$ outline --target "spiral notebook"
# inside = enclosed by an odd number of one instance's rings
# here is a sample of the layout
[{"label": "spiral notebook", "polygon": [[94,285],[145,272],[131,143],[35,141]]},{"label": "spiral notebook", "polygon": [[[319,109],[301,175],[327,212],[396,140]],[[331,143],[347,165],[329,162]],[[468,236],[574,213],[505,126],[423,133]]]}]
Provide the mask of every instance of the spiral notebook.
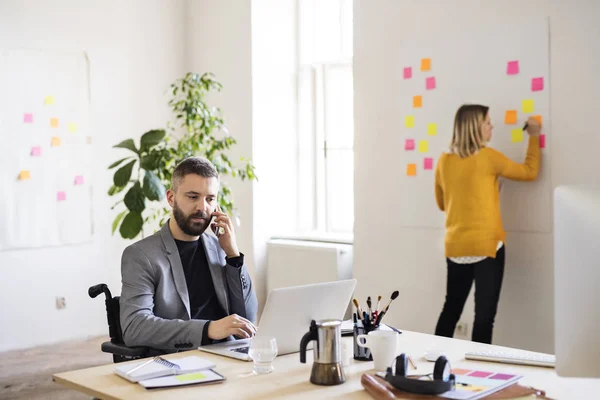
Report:
[{"label": "spiral notebook", "polygon": [[217,367],[214,363],[196,356],[190,356],[169,361],[161,357],[156,357],[133,364],[128,363],[115,367],[114,372],[118,375],[134,383],[155,378],[177,375],[182,375],[210,369]]}]

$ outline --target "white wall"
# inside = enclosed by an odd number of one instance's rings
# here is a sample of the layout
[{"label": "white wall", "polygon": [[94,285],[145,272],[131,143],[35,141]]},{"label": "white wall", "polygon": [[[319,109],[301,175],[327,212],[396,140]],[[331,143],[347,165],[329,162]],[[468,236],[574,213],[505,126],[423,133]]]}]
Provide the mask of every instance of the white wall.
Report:
[{"label": "white wall", "polygon": [[[114,201],[105,194],[112,181],[112,173],[105,168],[121,156],[125,150],[111,149],[113,145],[128,137],[138,138],[146,130],[164,126],[170,115],[166,103],[165,90],[171,82],[185,72],[185,3],[181,0],[137,0],[133,1],[103,0],[83,1],[3,0],[0,4],[0,47],[57,50],[87,51],[90,59],[91,93],[91,121],[94,148],[93,195],[94,236],[92,243],[73,246],[16,251],[0,252],[0,351],[108,333],[103,299],[99,298],[92,300],[87,295],[88,286],[102,282],[106,282],[115,294],[120,293],[120,259],[123,248],[129,243],[111,235],[111,225],[114,215],[110,208]],[[55,309],[55,296],[66,296],[67,308],[62,310]]]},{"label": "white wall", "polygon": [[[260,180],[254,185],[253,233],[256,268],[255,281],[258,285],[258,295],[261,312],[267,295],[267,241],[275,235],[295,229],[297,208],[297,146],[296,117],[297,57],[296,42],[297,0],[252,0],[252,112],[254,155]],[[288,267],[282,263],[281,268]]]},{"label": "white wall", "polygon": [[[187,7],[187,33],[189,50],[187,64],[188,70],[200,73],[212,72],[223,87],[221,94],[213,96],[208,100],[223,110],[223,116],[230,133],[238,142],[232,149],[230,159],[235,162],[242,157],[249,158],[253,157],[252,117],[251,12],[250,1],[190,0]],[[223,180],[228,183],[233,193],[233,202],[240,215],[240,226],[236,228],[236,237],[240,251],[245,254],[245,261],[257,290],[257,295],[262,286],[255,280],[256,270],[254,259],[253,222],[253,183],[224,177]]]},{"label": "white wall", "polygon": [[[600,144],[594,117],[600,110],[597,99],[600,83],[596,73],[600,68],[600,55],[598,51],[600,3],[593,0],[566,2],[560,0],[502,1],[455,0],[451,2],[443,0],[398,1],[392,0],[356,0],[354,13],[355,142],[355,208],[354,273],[359,282],[357,292],[361,298],[380,294],[387,297],[395,288],[401,291],[387,318],[388,322],[405,329],[433,333],[444,300],[446,271],[443,249],[443,230],[407,229],[394,226],[394,210],[402,205],[403,197],[411,194],[397,192],[391,177],[395,158],[400,149],[390,149],[385,139],[391,133],[386,129],[398,116],[393,105],[378,101],[380,90],[386,90],[386,74],[381,73],[381,67],[400,41],[423,35],[442,35],[447,31],[463,31],[488,25],[494,25],[547,15],[550,19],[550,72],[552,143],[548,153],[553,188],[561,184],[597,181],[598,159],[595,153]],[[553,234],[509,233],[505,275],[494,336],[494,343],[542,351],[553,352]],[[472,326],[473,304],[471,299],[467,304],[462,318]],[[379,210],[375,215],[367,210]]]}]

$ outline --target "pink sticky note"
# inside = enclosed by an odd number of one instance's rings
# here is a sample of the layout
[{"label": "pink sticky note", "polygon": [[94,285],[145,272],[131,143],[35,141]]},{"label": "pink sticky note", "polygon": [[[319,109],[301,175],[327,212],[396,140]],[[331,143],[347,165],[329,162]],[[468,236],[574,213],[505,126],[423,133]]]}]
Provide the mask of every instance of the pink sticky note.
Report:
[{"label": "pink sticky note", "polygon": [[74,184],[77,185],[83,185],[84,183],[84,177],[82,176],[77,176],[76,175]]},{"label": "pink sticky note", "polygon": [[31,152],[30,155],[33,156],[41,156],[41,147],[39,146],[35,146],[31,148]]},{"label": "pink sticky note", "polygon": [[544,88],[544,78],[542,77],[537,77],[539,78],[534,78],[532,79],[531,88],[532,91],[542,91]]},{"label": "pink sticky note", "polygon": [[24,116],[24,123],[33,123],[33,114],[29,113],[25,113]]},{"label": "pink sticky note", "polygon": [[506,71],[508,75],[514,75],[519,73],[519,62],[517,61],[509,61],[507,65],[507,71]]},{"label": "pink sticky note", "polygon": [[415,143],[414,139],[406,139],[405,144],[405,150],[414,150],[415,148]]},{"label": "pink sticky note", "polygon": [[424,168],[425,170],[429,170],[433,169],[433,159],[431,158],[424,158]]},{"label": "pink sticky note", "polygon": [[66,193],[64,191],[60,191],[58,192],[57,193],[57,201],[65,201],[66,199]]},{"label": "pink sticky note", "polygon": [[484,378],[494,374],[492,372],[480,371],[475,371],[468,375],[468,376],[473,377],[475,377]]},{"label": "pink sticky note", "polygon": [[426,78],[426,88],[427,90],[431,90],[436,88],[436,81],[435,77],[430,77]]},{"label": "pink sticky note", "polygon": [[403,70],[403,75],[404,79],[410,79],[412,76],[412,68],[410,67],[405,67]]},{"label": "pink sticky note", "polygon": [[540,148],[545,148],[546,136],[545,134],[541,134],[540,137],[539,141],[540,145]]}]

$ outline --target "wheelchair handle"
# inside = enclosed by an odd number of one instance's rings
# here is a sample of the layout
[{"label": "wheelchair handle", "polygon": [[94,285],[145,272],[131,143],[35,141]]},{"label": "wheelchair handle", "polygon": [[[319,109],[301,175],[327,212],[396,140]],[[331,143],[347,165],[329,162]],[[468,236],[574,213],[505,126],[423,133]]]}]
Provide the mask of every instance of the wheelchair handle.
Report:
[{"label": "wheelchair handle", "polygon": [[109,300],[112,297],[108,288],[106,284],[102,283],[90,287],[88,290],[88,293],[91,298],[95,298],[99,295],[104,292]]}]

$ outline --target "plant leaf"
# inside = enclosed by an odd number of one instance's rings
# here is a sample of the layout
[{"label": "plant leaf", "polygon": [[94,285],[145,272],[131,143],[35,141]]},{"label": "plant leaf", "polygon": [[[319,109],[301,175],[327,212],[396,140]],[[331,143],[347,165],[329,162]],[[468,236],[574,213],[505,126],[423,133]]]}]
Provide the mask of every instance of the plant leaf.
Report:
[{"label": "plant leaf", "polygon": [[129,212],[125,217],[122,222],[119,230],[122,237],[126,239],[133,239],[141,232],[143,224],[143,219],[141,213],[137,212]]},{"label": "plant leaf", "polygon": [[123,218],[127,212],[127,210],[124,210],[116,216],[112,224],[112,232],[113,236],[119,223]]},{"label": "plant leaf", "polygon": [[165,188],[160,180],[157,175],[150,171],[146,171],[144,177],[144,182],[143,191],[145,195],[149,200],[158,201],[162,200],[165,195]]},{"label": "plant leaf", "polygon": [[165,130],[151,130],[143,134],[140,140],[140,150],[142,151],[150,149],[153,146],[161,142],[164,138],[166,134]]},{"label": "plant leaf", "polygon": [[139,180],[129,189],[125,195],[124,200],[125,205],[130,211],[139,212],[141,213],[145,208],[145,201],[144,194],[140,185]]},{"label": "plant leaf", "polygon": [[154,170],[158,168],[158,163],[160,160],[160,154],[158,153],[151,153],[141,158],[140,167],[146,170]]},{"label": "plant leaf", "polygon": [[118,144],[113,146],[113,148],[123,148],[128,149],[132,151],[137,154],[139,153],[136,147],[135,146],[133,139],[127,139]]},{"label": "plant leaf", "polygon": [[126,157],[124,158],[119,160],[111,164],[108,168],[109,170],[119,165],[124,161],[129,159],[132,157]]},{"label": "plant leaf", "polygon": [[108,193],[109,194],[107,195],[112,196],[121,192],[125,187],[126,186],[117,186],[113,185],[109,188]]},{"label": "plant leaf", "polygon": [[113,180],[115,186],[124,187],[128,182],[131,176],[132,170],[136,160],[133,160],[120,168],[116,171],[114,175]]}]

